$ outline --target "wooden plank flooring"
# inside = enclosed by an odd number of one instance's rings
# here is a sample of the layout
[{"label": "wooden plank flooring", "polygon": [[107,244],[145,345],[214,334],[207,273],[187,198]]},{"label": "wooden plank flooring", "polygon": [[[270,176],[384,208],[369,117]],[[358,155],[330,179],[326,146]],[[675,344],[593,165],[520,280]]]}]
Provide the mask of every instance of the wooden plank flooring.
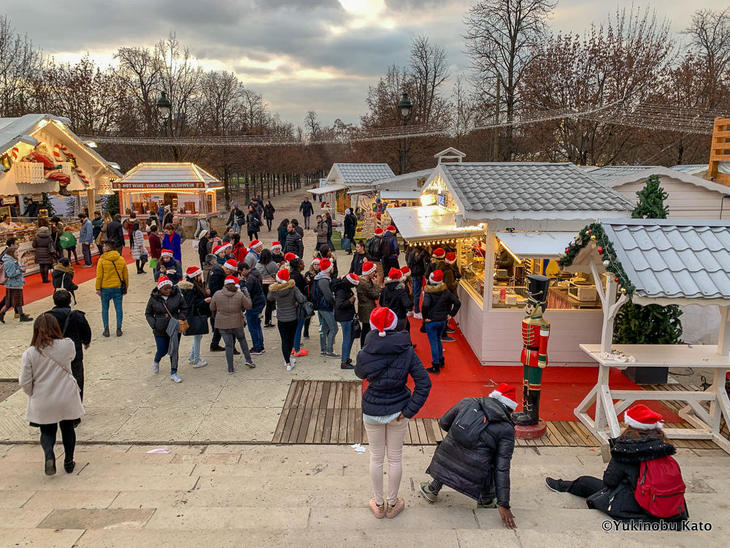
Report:
[{"label": "wooden plank flooring", "polygon": [[[294,380],[291,384],[272,442],[282,444],[341,444],[368,443],[362,420],[361,395],[361,381],[326,381]],[[579,422],[561,421],[550,421],[547,425],[547,434],[538,440],[516,440],[516,446],[547,447],[594,447],[599,445],[588,429]],[[410,422],[404,443],[411,445],[434,445],[443,439],[444,433],[438,425],[438,419],[415,419]],[[695,449],[717,449],[716,445],[708,440],[672,440],[677,447]],[[648,386],[645,389],[664,390],[685,390],[689,388],[679,384]],[[681,402],[662,402],[676,414],[683,406]],[[667,427],[684,428],[690,427],[686,423],[668,424]]]}]

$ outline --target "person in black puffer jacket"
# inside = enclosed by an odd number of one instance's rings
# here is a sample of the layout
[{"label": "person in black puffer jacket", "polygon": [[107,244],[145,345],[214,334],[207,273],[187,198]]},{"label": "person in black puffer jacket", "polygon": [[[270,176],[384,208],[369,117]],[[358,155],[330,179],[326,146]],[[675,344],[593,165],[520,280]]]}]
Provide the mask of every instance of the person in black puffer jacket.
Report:
[{"label": "person in black puffer jacket", "polygon": [[[181,334],[178,329],[175,335],[178,339],[173,342],[169,328],[171,320],[186,320],[188,310],[187,305],[179,288],[172,284],[171,280],[165,276],[160,276],[156,287],[152,291],[145,310],[145,318],[152,329],[157,349],[154,359],[153,372],[158,374],[160,361],[166,354],[170,353],[171,371],[171,379],[177,383],[182,382],[177,373],[178,365],[178,354],[179,342]],[[173,344],[173,351],[169,352],[171,344]]]},{"label": "person in black puffer jacket", "polygon": [[434,270],[428,278],[428,284],[423,288],[424,294],[422,311],[424,319],[424,327],[429,340],[432,358],[432,367],[427,369],[430,373],[439,374],[440,370],[444,365],[443,347],[442,338],[450,317],[454,317],[460,308],[461,304],[457,297],[451,292],[443,282],[443,273],[439,270]]},{"label": "person in black puffer jacket", "polygon": [[414,310],[414,317],[417,319],[422,319],[420,304],[421,296],[427,264],[430,260],[429,254],[426,248],[413,246],[409,246],[406,252],[406,264],[411,269],[413,290]]},{"label": "person in black puffer jacket", "polygon": [[399,269],[395,268],[391,268],[385,280],[385,284],[380,296],[380,302],[381,306],[389,308],[398,316],[398,331],[408,330],[407,313],[413,308],[413,303],[407,291],[403,282],[403,272]]},{"label": "person in black puffer jacket", "polygon": [[[368,386],[362,396],[363,421],[370,447],[370,474],[375,496],[370,502],[370,509],[377,518],[394,517],[402,511],[405,505],[404,500],[397,495],[402,474],[402,446],[409,419],[414,417],[425,403],[431,388],[430,378],[412,347],[408,333],[395,330],[399,320],[392,310],[379,306],[370,315],[371,330],[366,337],[364,348],[358,353],[355,374],[360,378],[368,381]],[[383,462],[387,446],[388,461],[388,489],[385,495],[383,489]],[[407,387],[408,376],[416,383],[412,393]]]},{"label": "person in black puffer jacket", "polygon": [[340,325],[342,332],[341,369],[354,369],[350,355],[353,342],[353,321],[355,317],[355,298],[354,289],[359,285],[359,277],[353,273],[349,273],[343,278],[332,283],[332,288],[335,298],[335,307],[334,311],[335,319]]},{"label": "person in black puffer jacket", "polygon": [[[601,479],[589,476],[582,476],[572,481],[567,481],[546,477],[546,484],[549,489],[559,492],[567,492],[586,499],[587,507],[601,511],[613,518],[621,520],[651,521],[659,519],[651,515],[637,503],[634,492],[638,480],[642,462],[675,455],[676,448],[667,441],[662,431],[662,417],[642,404],[637,404],[625,412],[627,427],[619,437],[610,440],[611,459]],[[689,518],[687,509],[682,496],[678,513],[665,521],[678,522]]]},{"label": "person in black puffer jacket", "polygon": [[[515,444],[514,429],[511,414],[517,406],[514,387],[503,383],[487,397],[462,399],[439,419],[439,426],[448,434],[438,446],[426,472],[434,478],[432,482],[421,482],[420,493],[430,502],[435,502],[441,488],[445,485],[477,501],[479,507],[486,508],[497,506],[505,527],[515,529],[514,518],[510,510],[510,466]],[[486,419],[486,424],[470,445],[451,428],[461,414],[467,419],[470,409],[477,409]]]}]

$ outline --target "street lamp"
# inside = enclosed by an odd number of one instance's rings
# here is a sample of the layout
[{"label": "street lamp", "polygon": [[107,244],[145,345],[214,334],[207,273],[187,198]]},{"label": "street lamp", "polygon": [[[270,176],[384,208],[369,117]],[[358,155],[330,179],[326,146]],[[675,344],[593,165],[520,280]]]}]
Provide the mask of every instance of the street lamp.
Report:
[{"label": "street lamp", "polygon": [[[172,126],[172,103],[168,98],[165,91],[162,91],[160,97],[156,103],[157,108],[165,121],[165,132],[167,136],[171,138],[173,137]],[[176,147],[172,146],[173,155],[176,162],[178,160],[178,156]]]},{"label": "street lamp", "polygon": [[401,174],[406,174],[406,126],[407,120],[410,116],[413,108],[413,104],[408,95],[407,91],[404,91],[398,105],[398,110],[402,119],[403,131],[402,145],[401,162]]}]

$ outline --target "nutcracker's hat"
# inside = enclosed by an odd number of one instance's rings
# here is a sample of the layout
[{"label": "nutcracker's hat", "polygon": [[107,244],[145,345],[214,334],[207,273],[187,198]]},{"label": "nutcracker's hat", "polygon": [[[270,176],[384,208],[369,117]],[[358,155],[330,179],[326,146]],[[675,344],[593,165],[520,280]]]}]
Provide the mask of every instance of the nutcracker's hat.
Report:
[{"label": "nutcracker's hat", "polygon": [[547,300],[550,280],[548,277],[531,274],[527,276],[528,282],[528,286],[527,290],[529,303],[540,304],[544,305]]}]

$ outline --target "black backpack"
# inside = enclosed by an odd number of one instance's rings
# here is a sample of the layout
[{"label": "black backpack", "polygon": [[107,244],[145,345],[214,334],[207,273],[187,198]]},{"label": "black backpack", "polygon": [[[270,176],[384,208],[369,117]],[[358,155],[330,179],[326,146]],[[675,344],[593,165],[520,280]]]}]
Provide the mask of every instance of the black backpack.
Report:
[{"label": "black backpack", "polygon": [[367,255],[370,260],[379,260],[382,258],[381,249],[381,239],[376,236],[372,236],[366,243],[366,251]]},{"label": "black backpack", "polygon": [[319,280],[313,279],[311,287],[311,302],[314,310],[319,310],[321,300],[323,296],[322,292],[319,286]]},{"label": "black backpack", "polygon": [[478,400],[474,398],[469,398],[469,402],[458,414],[451,426],[448,433],[461,445],[468,448],[472,448],[478,445],[482,433],[486,428],[488,423],[487,418]]}]

